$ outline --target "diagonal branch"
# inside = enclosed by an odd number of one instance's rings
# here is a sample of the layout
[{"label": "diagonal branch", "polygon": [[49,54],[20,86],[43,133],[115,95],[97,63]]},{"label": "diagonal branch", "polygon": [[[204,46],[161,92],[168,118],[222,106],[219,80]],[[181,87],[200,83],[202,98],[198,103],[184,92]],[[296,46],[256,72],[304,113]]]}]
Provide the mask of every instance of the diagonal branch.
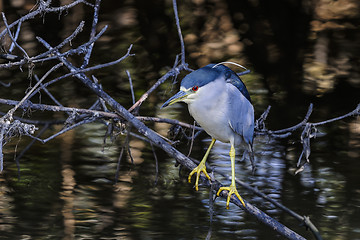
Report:
[{"label": "diagonal branch", "polygon": [[[101,0],[96,0],[94,7],[93,21],[90,36],[90,41],[94,39],[96,34],[96,27],[98,22],[98,18],[100,6]],[[95,41],[93,41],[93,43],[88,46],[88,49],[84,58],[83,64],[82,64],[81,68],[82,68],[86,67],[89,63],[93,48]]]},{"label": "diagonal branch", "polygon": [[2,18],[4,23],[9,36],[11,39],[13,44],[22,52],[23,52],[23,53],[27,60],[28,58],[29,60],[29,57],[26,51],[17,43],[16,39],[13,35],[7,22],[7,20],[5,16],[4,12],[1,12]]}]

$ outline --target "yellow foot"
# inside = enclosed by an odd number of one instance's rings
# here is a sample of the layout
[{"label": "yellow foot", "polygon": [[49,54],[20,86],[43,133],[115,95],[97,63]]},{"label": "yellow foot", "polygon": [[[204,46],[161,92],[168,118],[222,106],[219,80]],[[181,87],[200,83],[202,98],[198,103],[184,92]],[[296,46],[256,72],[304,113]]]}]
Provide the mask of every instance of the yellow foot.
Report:
[{"label": "yellow foot", "polygon": [[196,177],[195,188],[197,192],[198,190],[198,185],[200,174],[202,171],[208,179],[211,180],[211,179],[206,170],[206,167],[205,162],[201,161],[199,165],[193,169],[191,173],[189,175],[188,180],[189,184],[191,182],[191,178],[194,173],[196,173]]},{"label": "yellow foot", "polygon": [[245,208],[245,204],[242,198],[239,194],[236,188],[235,184],[232,184],[228,187],[220,187],[220,188],[217,193],[217,196],[219,196],[219,195],[223,190],[228,191],[229,191],[227,198],[226,208],[229,209],[229,205],[230,199],[232,194],[235,194],[241,202]]}]

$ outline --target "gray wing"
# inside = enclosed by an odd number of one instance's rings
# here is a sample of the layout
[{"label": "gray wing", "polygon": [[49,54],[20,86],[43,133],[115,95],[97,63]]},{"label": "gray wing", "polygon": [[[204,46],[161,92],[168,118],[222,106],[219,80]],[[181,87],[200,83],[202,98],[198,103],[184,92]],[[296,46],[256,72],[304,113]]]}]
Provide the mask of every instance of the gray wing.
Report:
[{"label": "gray wing", "polygon": [[[230,117],[229,123],[231,128],[238,134],[243,137],[244,141],[252,147],[254,131],[254,109],[252,105],[248,99],[233,85],[229,83],[228,87],[229,95],[229,111],[228,113]],[[251,150],[253,149],[248,149]]]},{"label": "gray wing", "polygon": [[253,148],[254,126],[254,109],[251,103],[245,96],[241,94],[236,86],[229,85],[229,113],[230,119],[229,123],[231,128],[238,134],[242,136],[245,142],[247,147],[246,151],[249,155],[253,173],[254,175],[256,167],[255,164],[255,158]]}]

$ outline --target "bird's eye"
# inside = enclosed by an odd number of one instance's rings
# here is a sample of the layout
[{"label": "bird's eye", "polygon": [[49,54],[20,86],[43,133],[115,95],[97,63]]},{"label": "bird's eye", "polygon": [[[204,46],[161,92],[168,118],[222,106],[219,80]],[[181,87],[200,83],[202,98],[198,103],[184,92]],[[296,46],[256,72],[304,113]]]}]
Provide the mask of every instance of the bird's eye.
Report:
[{"label": "bird's eye", "polygon": [[193,86],[192,89],[195,93],[199,88],[198,86]]}]

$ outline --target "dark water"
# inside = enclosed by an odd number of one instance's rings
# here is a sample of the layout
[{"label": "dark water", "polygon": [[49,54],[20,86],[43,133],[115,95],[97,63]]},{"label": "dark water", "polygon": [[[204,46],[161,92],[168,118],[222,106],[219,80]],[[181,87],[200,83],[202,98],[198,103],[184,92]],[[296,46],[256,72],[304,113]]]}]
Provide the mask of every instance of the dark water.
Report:
[{"label": "dark water", "polygon": [[[109,138],[104,142],[106,127],[98,122],[75,129],[45,144],[35,143],[20,160],[20,179],[14,159],[31,141],[25,137],[14,139],[4,149],[5,169],[0,176],[0,239],[204,239],[211,233],[211,239],[279,239],[275,232],[258,222],[253,217],[234,206],[226,210],[223,198],[215,201],[213,221],[210,227],[209,204],[209,189],[202,187],[197,193],[187,181],[188,171],[175,166],[175,161],[159,149],[155,149],[158,161],[158,174],[151,145],[134,137],[129,140],[134,164],[127,155],[122,159],[118,182],[114,183],[117,162],[125,136],[119,135],[113,143]],[[186,1],[179,4],[180,15],[190,67],[195,69],[208,63],[232,60],[250,68],[253,72],[243,78],[251,94],[257,118],[271,103],[272,107],[266,127],[273,130],[291,126],[302,120],[310,102],[315,103],[311,121],[317,122],[344,114],[354,109],[360,101],[359,54],[360,46],[357,40],[359,36],[359,4],[355,1],[345,1],[340,11],[338,5],[324,4],[313,5],[286,3],[280,5],[264,1],[240,1]],[[253,176],[249,162],[239,160],[236,165],[237,178],[258,189],[299,214],[309,216],[325,239],[360,239],[360,123],[358,118],[350,118],[318,128],[322,134],[313,140],[310,162],[302,173],[294,176],[292,173],[302,149],[299,131],[291,138],[279,141],[265,137],[257,137],[254,142],[258,169]],[[94,73],[107,91],[126,107],[132,106],[125,68],[131,72],[137,99],[172,65],[179,48],[171,4],[167,1],[104,1],[101,7],[100,26],[109,25],[109,31],[96,43],[91,64],[103,63],[121,57],[132,42],[136,55],[117,66]],[[91,22],[91,10],[86,7],[79,7],[60,17],[48,15],[43,25],[41,20],[35,20],[24,26],[25,32],[20,42],[32,55],[42,47],[30,36],[40,35],[55,45],[71,33],[82,19]],[[180,104],[162,110],[158,107],[179,87],[168,81],[154,93],[140,109],[140,114],[178,119],[188,123],[193,122],[185,106]],[[96,97],[73,79],[68,79],[50,89],[65,106],[89,107]],[[312,235],[293,218],[252,193],[237,187],[243,198],[306,238],[313,239]],[[1,98],[20,99],[27,87],[27,71],[0,70],[1,81],[12,83],[11,89],[1,87]],[[229,145],[217,142],[210,156],[210,164],[218,171],[230,174]],[[210,140],[204,132],[195,141],[191,156],[197,159],[202,157]],[[12,21],[20,14],[26,13],[26,6],[9,6],[5,2],[3,10]],[[25,114],[34,118],[66,118],[61,114],[46,114],[39,111]],[[147,123],[153,129],[166,136],[170,125]],[[187,154],[191,145],[182,138],[178,149]],[[72,42],[76,46],[87,37],[89,30],[87,24],[84,33]],[[35,72],[41,76],[48,69],[46,64],[36,67]],[[215,178],[225,184],[230,183],[218,174]],[[53,104],[43,93],[40,101]]]}]

